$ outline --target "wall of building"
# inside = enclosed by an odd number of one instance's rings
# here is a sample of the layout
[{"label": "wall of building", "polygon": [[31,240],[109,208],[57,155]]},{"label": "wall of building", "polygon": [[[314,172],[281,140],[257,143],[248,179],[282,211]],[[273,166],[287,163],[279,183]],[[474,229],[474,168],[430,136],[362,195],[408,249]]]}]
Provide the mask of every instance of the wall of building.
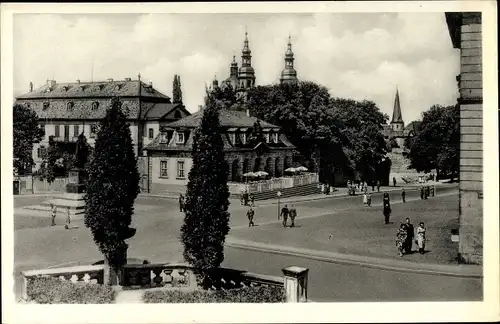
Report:
[{"label": "wall of building", "polygon": [[[154,139],[159,133],[160,127],[160,123],[157,121],[146,121],[144,127],[144,131],[142,135],[143,137],[143,146],[145,147],[154,140]],[[149,138],[149,129],[153,129],[153,134],[152,138]]]},{"label": "wall of building", "polygon": [[[150,158],[151,160],[151,174],[152,184],[169,185],[186,185],[189,172],[192,165],[192,159],[186,156],[180,157],[165,157],[155,156]],[[178,175],[178,169],[177,169],[179,160],[184,162],[184,178],[179,178]],[[160,170],[161,164],[162,161],[166,161],[168,174],[166,176],[162,176]]]},{"label": "wall of building", "polygon": [[482,52],[481,19],[480,14],[470,13],[464,13],[462,17],[461,36],[461,56],[460,60],[461,72],[459,80],[460,103],[460,232],[459,252],[466,262],[482,263],[483,213],[482,193],[483,189],[483,165],[482,138],[483,128],[482,113],[483,109],[482,98]]}]

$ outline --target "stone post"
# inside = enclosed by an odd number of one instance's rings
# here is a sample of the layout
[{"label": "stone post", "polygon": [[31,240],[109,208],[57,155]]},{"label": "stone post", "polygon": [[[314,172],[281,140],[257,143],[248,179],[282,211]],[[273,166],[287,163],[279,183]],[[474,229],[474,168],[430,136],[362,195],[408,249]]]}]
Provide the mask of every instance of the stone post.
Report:
[{"label": "stone post", "polygon": [[309,269],[301,267],[295,266],[290,266],[282,269],[285,278],[284,282],[286,293],[286,303],[292,303],[307,302],[308,273]]}]

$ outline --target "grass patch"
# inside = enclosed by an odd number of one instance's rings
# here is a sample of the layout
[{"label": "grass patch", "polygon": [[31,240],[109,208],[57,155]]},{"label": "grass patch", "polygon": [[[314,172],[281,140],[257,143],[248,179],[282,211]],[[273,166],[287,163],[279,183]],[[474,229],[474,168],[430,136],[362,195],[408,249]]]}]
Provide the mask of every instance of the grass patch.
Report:
[{"label": "grass patch", "polygon": [[285,291],[283,287],[270,286],[266,287],[261,286],[259,287],[250,287],[235,289],[211,291],[201,290],[190,291],[176,290],[166,290],[148,291],[143,294],[143,301],[146,303],[284,303],[286,299]]},{"label": "grass patch", "polygon": [[32,301],[39,304],[103,304],[112,303],[115,299],[115,292],[111,287],[103,285],[80,282],[75,283],[52,277],[40,277],[28,278],[27,289],[28,301]]}]

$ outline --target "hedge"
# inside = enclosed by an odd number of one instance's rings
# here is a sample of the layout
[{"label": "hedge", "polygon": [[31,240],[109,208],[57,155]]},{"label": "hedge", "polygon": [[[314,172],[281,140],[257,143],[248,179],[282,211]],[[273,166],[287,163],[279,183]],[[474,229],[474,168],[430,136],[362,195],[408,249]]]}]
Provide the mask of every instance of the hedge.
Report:
[{"label": "hedge", "polygon": [[34,277],[32,278],[28,278],[27,289],[28,301],[32,301],[41,304],[103,304],[115,302],[115,291],[109,286],[79,282],[74,283],[69,281],[64,281],[58,278],[50,277]]},{"label": "hedge", "polygon": [[270,286],[268,287],[261,286],[257,287],[250,287],[235,289],[210,291],[204,290],[187,291],[179,290],[166,290],[148,291],[143,294],[143,301],[146,303],[282,303],[286,301],[285,291],[283,287]]}]

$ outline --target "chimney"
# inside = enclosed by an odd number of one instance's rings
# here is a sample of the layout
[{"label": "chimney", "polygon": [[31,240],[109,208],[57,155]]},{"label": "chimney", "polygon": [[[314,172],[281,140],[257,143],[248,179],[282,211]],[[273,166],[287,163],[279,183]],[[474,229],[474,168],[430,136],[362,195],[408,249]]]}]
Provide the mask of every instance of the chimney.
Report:
[{"label": "chimney", "polygon": [[29,92],[32,92],[33,90],[33,84],[31,81],[29,84]]},{"label": "chimney", "polygon": [[107,81],[109,82],[113,82],[113,79],[112,78],[108,78]]},{"label": "chimney", "polygon": [[150,79],[149,84],[149,85],[152,89],[153,86],[153,83]]},{"label": "chimney", "polygon": [[47,80],[47,87],[48,85],[49,89],[53,89],[55,87],[56,83],[56,81],[54,80]]},{"label": "chimney", "polygon": [[80,84],[80,80],[78,79],[76,80],[77,84]]},{"label": "chimney", "polygon": [[246,110],[246,116],[250,117],[250,112],[248,108]]},{"label": "chimney", "polygon": [[131,78],[125,78],[125,81],[131,81]]}]

